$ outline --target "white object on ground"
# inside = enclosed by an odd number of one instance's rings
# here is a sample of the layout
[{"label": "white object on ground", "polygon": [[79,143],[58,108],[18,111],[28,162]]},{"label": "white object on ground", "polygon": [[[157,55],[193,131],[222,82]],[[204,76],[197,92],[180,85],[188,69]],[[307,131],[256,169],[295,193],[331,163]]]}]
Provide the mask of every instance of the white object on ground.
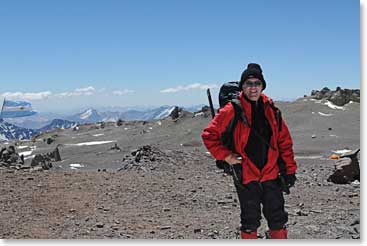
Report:
[{"label": "white object on ground", "polygon": [[77,163],[72,163],[74,164],[69,164],[70,167],[76,168],[80,167],[84,167],[84,165]]},{"label": "white object on ground", "polygon": [[203,116],[204,114],[204,112],[201,112],[197,113],[193,116],[195,117],[199,116]]},{"label": "white object on ground", "polygon": [[327,114],[320,112],[317,113],[320,114],[322,116],[328,116],[326,117],[331,116],[334,114]]},{"label": "white object on ground", "polygon": [[97,145],[109,143],[116,142],[116,140],[113,140],[109,141],[99,141],[85,142],[74,144],[64,144],[69,146],[71,145],[72,146],[82,146]]},{"label": "white object on ground", "polygon": [[343,149],[341,150],[335,150],[337,151],[332,150],[333,153],[341,155],[347,154],[348,153],[353,151],[348,149]]},{"label": "white object on ground", "polygon": [[32,157],[32,159],[36,156],[34,155],[30,155],[32,156],[25,157],[24,160],[31,159]]},{"label": "white object on ground", "polygon": [[324,103],[324,104],[333,109],[337,109],[344,110],[346,109],[343,107],[337,106],[332,103],[333,102],[328,101]]},{"label": "white object on ground", "polygon": [[21,149],[28,148],[30,146],[25,146],[27,145],[23,146],[19,146],[16,148]]},{"label": "white object on ground", "polygon": [[104,135],[103,133],[99,134],[92,135],[96,137]]},{"label": "white object on ground", "polygon": [[19,157],[20,155],[27,156],[31,155],[32,154],[32,150],[30,151],[26,151],[17,153],[19,154]]}]

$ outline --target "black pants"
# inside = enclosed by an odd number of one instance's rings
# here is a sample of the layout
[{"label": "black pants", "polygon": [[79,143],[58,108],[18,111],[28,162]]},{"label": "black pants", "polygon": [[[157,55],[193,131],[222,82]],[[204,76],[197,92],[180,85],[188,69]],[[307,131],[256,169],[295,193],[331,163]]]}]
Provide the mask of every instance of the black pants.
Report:
[{"label": "black pants", "polygon": [[236,186],[237,191],[240,203],[241,213],[241,231],[256,231],[260,225],[261,215],[261,203],[263,213],[268,223],[268,227],[272,230],[278,230],[284,228],[284,227],[288,220],[288,215],[284,208],[284,197],[280,186],[278,180],[272,180],[259,183],[261,182],[251,182],[244,187],[247,189],[242,189]]}]

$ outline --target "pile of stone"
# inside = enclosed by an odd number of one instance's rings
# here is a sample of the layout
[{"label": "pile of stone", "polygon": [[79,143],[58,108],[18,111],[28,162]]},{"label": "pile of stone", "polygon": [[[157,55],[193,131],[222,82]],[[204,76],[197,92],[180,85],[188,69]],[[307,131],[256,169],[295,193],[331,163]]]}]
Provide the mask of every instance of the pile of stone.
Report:
[{"label": "pile of stone", "polygon": [[45,154],[36,154],[34,158],[32,159],[31,164],[30,166],[34,168],[35,167],[37,167],[37,169],[48,170],[53,167],[52,162],[62,161],[61,160],[61,158],[58,147],[57,147],[51,152],[49,152]]},{"label": "pile of stone", "polygon": [[201,110],[194,112],[193,117],[201,116],[201,115],[205,118],[209,117],[210,115],[211,117],[210,107],[208,106],[203,106],[201,109]]},{"label": "pile of stone", "polygon": [[172,111],[171,110],[170,117],[171,117],[173,121],[177,121],[178,119],[182,114],[182,108],[181,108],[177,106],[176,105]]},{"label": "pile of stone", "polygon": [[127,170],[139,170],[148,171],[156,169],[158,164],[164,159],[165,159],[165,154],[157,148],[153,147],[149,145],[144,145],[146,146],[139,147],[138,149],[132,150],[130,156],[129,154],[124,157],[122,161],[123,162],[122,167],[118,169],[118,171]]},{"label": "pile of stone", "polygon": [[58,147],[57,147],[52,151],[45,154],[36,154],[31,161],[30,165],[25,163],[23,155],[19,155],[16,151],[14,146],[10,146],[7,148],[1,148],[0,153],[0,167],[4,167],[14,169],[29,169],[33,171],[40,170],[49,170],[52,166],[52,162],[61,161],[61,158]]},{"label": "pile of stone", "polygon": [[338,106],[342,106],[350,102],[351,101],[360,103],[360,90],[358,89],[341,89],[341,87],[337,87],[335,91],[333,91],[326,87],[325,87],[320,91],[316,90],[312,90],[311,95],[311,97],[318,100],[325,99],[329,101]]},{"label": "pile of stone", "polygon": [[1,148],[0,153],[0,166],[7,167],[23,165],[24,163],[24,156],[17,153],[14,146],[10,146],[6,148],[6,147]]}]

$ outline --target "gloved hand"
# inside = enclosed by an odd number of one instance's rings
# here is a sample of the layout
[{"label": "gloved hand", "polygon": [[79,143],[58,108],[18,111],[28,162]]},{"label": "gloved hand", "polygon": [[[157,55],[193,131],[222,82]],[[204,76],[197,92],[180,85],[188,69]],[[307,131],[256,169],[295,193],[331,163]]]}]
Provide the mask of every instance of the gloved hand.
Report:
[{"label": "gloved hand", "polygon": [[294,186],[295,183],[297,179],[295,174],[287,174],[286,177],[286,181],[289,188]]}]

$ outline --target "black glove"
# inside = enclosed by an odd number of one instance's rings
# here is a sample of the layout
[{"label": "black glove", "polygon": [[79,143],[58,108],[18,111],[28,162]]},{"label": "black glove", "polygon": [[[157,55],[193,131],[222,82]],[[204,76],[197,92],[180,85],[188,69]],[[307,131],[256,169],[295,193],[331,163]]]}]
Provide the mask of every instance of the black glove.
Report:
[{"label": "black glove", "polygon": [[286,177],[286,181],[289,188],[294,186],[295,183],[297,179],[295,175],[296,174],[287,174]]}]

